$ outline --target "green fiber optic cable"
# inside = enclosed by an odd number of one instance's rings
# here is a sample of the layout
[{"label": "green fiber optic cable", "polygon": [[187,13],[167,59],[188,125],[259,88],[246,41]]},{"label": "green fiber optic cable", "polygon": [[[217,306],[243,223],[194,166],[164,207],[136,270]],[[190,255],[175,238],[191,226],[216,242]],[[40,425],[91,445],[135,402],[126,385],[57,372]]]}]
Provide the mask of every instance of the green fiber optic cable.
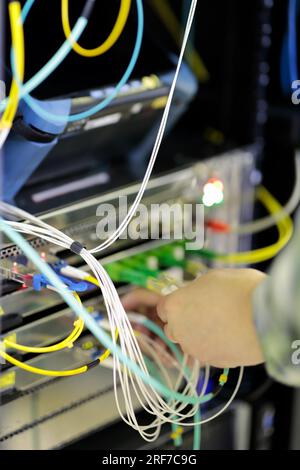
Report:
[{"label": "green fiber optic cable", "polygon": [[151,276],[157,277],[160,275],[160,271],[157,269],[151,269],[140,259],[135,258],[137,257],[131,257],[120,261],[120,264],[124,265],[124,266],[138,270],[146,274],[146,275]]},{"label": "green fiber optic cable", "polygon": [[183,257],[179,256],[176,256],[175,249],[176,251],[176,247],[169,246],[168,250],[164,250],[160,251],[159,249],[150,253],[154,256],[156,256],[160,264],[165,267],[179,267],[191,274],[195,276],[201,272],[203,272],[203,268],[201,264],[194,260],[190,260],[185,258],[185,252],[183,252]]},{"label": "green fiber optic cable", "polygon": [[153,277],[153,274],[150,276],[148,272],[143,272],[131,267],[126,266],[120,262],[117,262],[106,265],[105,268],[108,274],[114,282],[122,282],[133,284],[142,287],[147,288],[147,284],[150,277]]},{"label": "green fiber optic cable", "polygon": [[158,270],[158,264],[157,257],[156,257],[152,255],[148,252],[144,252],[146,253],[141,253],[134,256],[134,258],[144,264],[147,268],[148,269],[152,271],[153,269],[154,271]]}]

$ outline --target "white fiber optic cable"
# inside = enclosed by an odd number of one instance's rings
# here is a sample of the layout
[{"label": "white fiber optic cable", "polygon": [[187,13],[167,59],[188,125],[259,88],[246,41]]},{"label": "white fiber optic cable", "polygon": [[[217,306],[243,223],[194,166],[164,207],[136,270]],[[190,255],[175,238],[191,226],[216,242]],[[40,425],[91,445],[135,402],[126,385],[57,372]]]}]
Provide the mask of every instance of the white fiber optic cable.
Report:
[{"label": "white fiber optic cable", "polygon": [[197,0],[192,0],[185,30],[183,38],[182,45],[175,73],[170,90],[167,102],[160,125],[153,149],[145,175],[138,193],[133,204],[125,218],[115,232],[105,241],[90,251],[92,253],[96,253],[110,246],[121,234],[127,227],[135,213],[140,203],[148,183],[157,157],[165,131],[174,93],[183,59],[187,43],[190,33],[194,17],[197,4]]}]

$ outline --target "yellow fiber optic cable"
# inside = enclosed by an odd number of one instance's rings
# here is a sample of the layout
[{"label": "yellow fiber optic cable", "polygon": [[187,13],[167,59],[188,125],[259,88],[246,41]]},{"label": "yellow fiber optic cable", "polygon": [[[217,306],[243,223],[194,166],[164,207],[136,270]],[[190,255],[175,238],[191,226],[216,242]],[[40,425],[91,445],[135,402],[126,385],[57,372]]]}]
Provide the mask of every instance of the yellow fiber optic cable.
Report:
[{"label": "yellow fiber optic cable", "polygon": [[55,370],[47,370],[38,368],[22,362],[16,359],[5,352],[0,350],[0,356],[4,359],[11,364],[24,370],[31,373],[39,375],[54,377],[65,377],[69,376],[78,375],[86,372],[90,368],[86,365],[76,369],[61,371]]},{"label": "yellow fiber optic cable", "polygon": [[[181,44],[183,34],[183,30],[179,21],[167,0],[151,0],[150,4],[151,4],[168,30],[174,41],[179,47]],[[186,51],[186,59],[188,64],[191,68],[197,77],[201,82],[205,82],[209,80],[209,73],[206,68],[199,54],[195,48],[190,44],[189,44]]]},{"label": "yellow fiber optic cable", "polygon": [[[80,336],[84,328],[84,324],[83,320],[79,319],[74,322],[74,328],[70,335],[61,342],[51,346],[45,347],[34,347],[21,345],[14,342],[10,340],[6,339],[3,340],[3,343],[7,348],[14,349],[25,352],[30,353],[42,354],[47,353],[56,352],[63,349],[72,347],[74,343]],[[80,298],[76,292],[73,292],[74,296],[81,306],[81,302]]]},{"label": "yellow fiber optic cable", "polygon": [[[68,370],[51,370],[41,369],[22,362],[16,359],[4,351],[0,348],[0,356],[5,360],[11,364],[26,371],[34,374],[52,377],[65,377],[77,375],[82,374],[86,372],[93,367],[97,366],[106,359],[108,358],[111,353],[107,348],[102,355],[95,360],[90,363],[76,369]],[[69,344],[79,337],[83,328],[84,324],[82,320],[79,321],[83,323],[80,323],[77,327],[77,331],[74,329],[70,336],[63,341],[65,342],[69,339]],[[28,352],[41,352],[35,350],[39,349],[44,351],[42,352],[56,352],[54,351],[45,350],[46,348],[32,348],[20,345],[11,342],[11,344],[14,344],[19,347],[15,348],[21,350]],[[97,280],[91,276],[89,282],[93,282],[93,283],[98,285]],[[77,293],[74,292],[76,299],[81,303],[80,299]],[[115,337],[117,342],[118,334],[118,330],[116,329]],[[71,342],[69,337],[73,334],[74,335],[71,340]],[[69,345],[65,345],[65,347]],[[51,346],[48,348],[52,348]]]},{"label": "yellow fiber optic cable", "polygon": [[[72,41],[72,48],[76,53],[85,57],[94,57],[99,56],[103,54],[109,50],[116,43],[123,31],[127,21],[131,5],[131,0],[121,0],[120,8],[116,22],[110,34],[104,42],[99,46],[93,49],[86,49],[81,46],[76,42]],[[61,0],[61,10],[62,22],[64,33],[68,40],[71,36],[71,28],[69,20],[69,0]]]},{"label": "yellow fiber optic cable", "polygon": [[5,360],[11,364],[28,372],[39,375],[54,377],[64,377],[77,375],[82,374],[86,372],[93,367],[97,366],[106,359],[110,355],[110,351],[106,350],[100,357],[88,364],[83,366],[76,369],[58,371],[60,370],[47,370],[38,368],[22,362],[16,359],[0,349],[0,356]]},{"label": "yellow fiber optic cable", "polygon": [[81,319],[74,322],[74,329],[70,335],[66,339],[59,343],[55,345],[47,347],[32,347],[19,344],[7,339],[4,339],[3,342],[6,348],[19,350],[24,352],[31,353],[41,354],[55,352],[64,349],[68,347],[72,347],[74,342],[78,339],[81,334],[83,330],[84,324]]},{"label": "yellow fiber optic cable", "polygon": [[92,276],[88,275],[86,275],[88,276],[84,278],[84,280],[99,287],[99,284],[96,278]]},{"label": "yellow fiber optic cable", "polygon": [[[208,257],[220,261],[232,264],[254,264],[268,260],[275,256],[284,248],[291,238],[293,233],[293,223],[291,218],[288,214],[283,218],[276,222],[279,235],[278,241],[271,245],[266,247],[256,249],[251,251],[223,254],[212,251]],[[271,214],[275,216],[279,212],[280,212],[284,209],[279,202],[271,195],[267,189],[263,187],[259,187],[257,191],[257,198]],[[203,250],[204,258],[206,250]]]},{"label": "yellow fiber optic cable", "polygon": [[[9,12],[11,29],[12,41],[14,52],[15,62],[15,66],[19,83],[23,82],[24,76],[25,59],[24,40],[24,33],[21,18],[21,7],[20,2],[14,1],[9,3]],[[6,108],[0,121],[0,131],[9,130],[11,127],[18,107],[19,97],[19,86],[16,80],[13,78]]]}]

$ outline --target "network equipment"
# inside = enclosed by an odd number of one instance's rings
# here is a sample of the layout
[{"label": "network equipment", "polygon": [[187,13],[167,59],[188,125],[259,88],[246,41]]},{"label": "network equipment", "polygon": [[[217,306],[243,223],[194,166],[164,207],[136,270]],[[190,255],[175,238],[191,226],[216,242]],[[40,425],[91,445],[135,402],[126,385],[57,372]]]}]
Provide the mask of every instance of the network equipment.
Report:
[{"label": "network equipment", "polygon": [[[254,195],[251,177],[255,164],[255,149],[251,147],[236,151],[151,178],[164,135],[174,124],[196,92],[196,80],[183,60],[197,5],[197,0],[191,2],[178,59],[152,54],[158,65],[149,64],[150,73],[138,75],[145,19],[143,0],[121,0],[114,27],[104,42],[93,50],[81,46],[81,36],[88,27],[96,2],[87,0],[73,29],[70,24],[68,0],[61,0],[63,42],[50,59],[28,82],[24,78],[25,57],[36,59],[36,45],[25,56],[24,49],[27,23],[38,7],[33,0],[27,0],[22,10],[19,2],[14,0],[9,3],[12,45],[10,50],[12,78],[8,99],[2,100],[1,141],[4,176],[3,199],[0,203],[0,228],[4,237],[0,252],[2,277],[0,357],[3,363],[0,379],[1,413],[0,448],[52,448],[65,445],[90,432],[111,424],[119,416],[148,443],[156,443],[162,428],[169,425],[174,446],[181,446],[184,429],[194,429],[193,449],[200,448],[200,426],[220,417],[231,405],[238,392],[244,374],[241,367],[228,399],[219,400],[232,377],[228,368],[215,372],[193,360],[192,365],[156,324],[140,314],[125,312],[119,296],[134,286],[141,286],[164,295],[216,265],[252,264],[271,259],[286,245],[292,234],[293,225],[288,213],[264,187],[257,188],[256,197],[271,215],[265,221],[244,226],[242,217],[251,216]],[[141,200],[149,207],[155,202],[205,204],[206,247],[191,253],[186,249],[185,240],[134,242],[122,238],[122,234],[134,221]],[[109,71],[108,82],[96,87],[90,73],[84,74],[84,82],[74,90],[68,88],[69,81],[56,74],[50,95],[46,96],[46,79],[75,52],[81,60],[102,57],[127,34],[133,34],[129,23],[134,7],[135,31],[131,53],[124,74],[116,85]],[[98,204],[106,202],[114,206],[120,193],[128,198],[130,206],[125,216],[104,240],[98,241],[96,234]],[[277,224],[279,239],[273,245],[251,251],[249,239],[243,252],[240,248],[240,232],[250,233],[271,223]],[[115,181],[113,172],[122,157],[132,171]],[[154,348],[153,339],[145,330],[165,341],[168,350]],[[83,417],[75,428],[70,424],[80,410]],[[163,235],[163,216],[154,220]],[[149,226],[148,217],[140,222],[142,230]],[[141,418],[141,410],[148,413],[147,425]],[[142,184],[132,184],[142,171]],[[287,209],[292,210],[296,198],[292,196]],[[161,358],[164,354],[171,367],[165,367]],[[175,236],[177,220],[171,227],[171,236]],[[37,89],[40,95],[34,98],[31,93]],[[176,106],[170,116],[172,102]],[[234,160],[236,171],[231,172]],[[63,419],[65,426],[58,430]],[[68,74],[74,73],[70,65]]]}]

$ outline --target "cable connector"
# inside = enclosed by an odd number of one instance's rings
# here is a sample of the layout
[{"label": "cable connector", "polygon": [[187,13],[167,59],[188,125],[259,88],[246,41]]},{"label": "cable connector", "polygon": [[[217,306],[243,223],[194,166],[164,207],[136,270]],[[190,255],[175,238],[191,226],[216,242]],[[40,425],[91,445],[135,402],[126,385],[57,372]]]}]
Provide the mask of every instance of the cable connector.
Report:
[{"label": "cable connector", "polygon": [[95,0],[88,0],[81,14],[81,17],[86,18],[88,20],[90,16],[95,4]]},{"label": "cable connector", "polygon": [[[88,283],[84,282],[85,281],[75,282],[72,280],[64,276],[59,275],[60,280],[62,281],[69,290],[77,292],[85,292],[88,288]],[[35,274],[33,277],[33,282],[32,286],[34,290],[39,291],[43,288],[46,288],[53,287],[51,283],[47,277],[45,275],[41,274]]]},{"label": "cable connector", "polygon": [[228,375],[227,375],[223,373],[219,378],[219,384],[223,386],[225,383],[226,385],[226,383],[228,379]]},{"label": "cable connector", "polygon": [[66,262],[62,260],[59,260],[53,263],[49,263],[49,265],[56,273],[60,273],[62,269],[66,267],[67,265],[67,263]]}]

